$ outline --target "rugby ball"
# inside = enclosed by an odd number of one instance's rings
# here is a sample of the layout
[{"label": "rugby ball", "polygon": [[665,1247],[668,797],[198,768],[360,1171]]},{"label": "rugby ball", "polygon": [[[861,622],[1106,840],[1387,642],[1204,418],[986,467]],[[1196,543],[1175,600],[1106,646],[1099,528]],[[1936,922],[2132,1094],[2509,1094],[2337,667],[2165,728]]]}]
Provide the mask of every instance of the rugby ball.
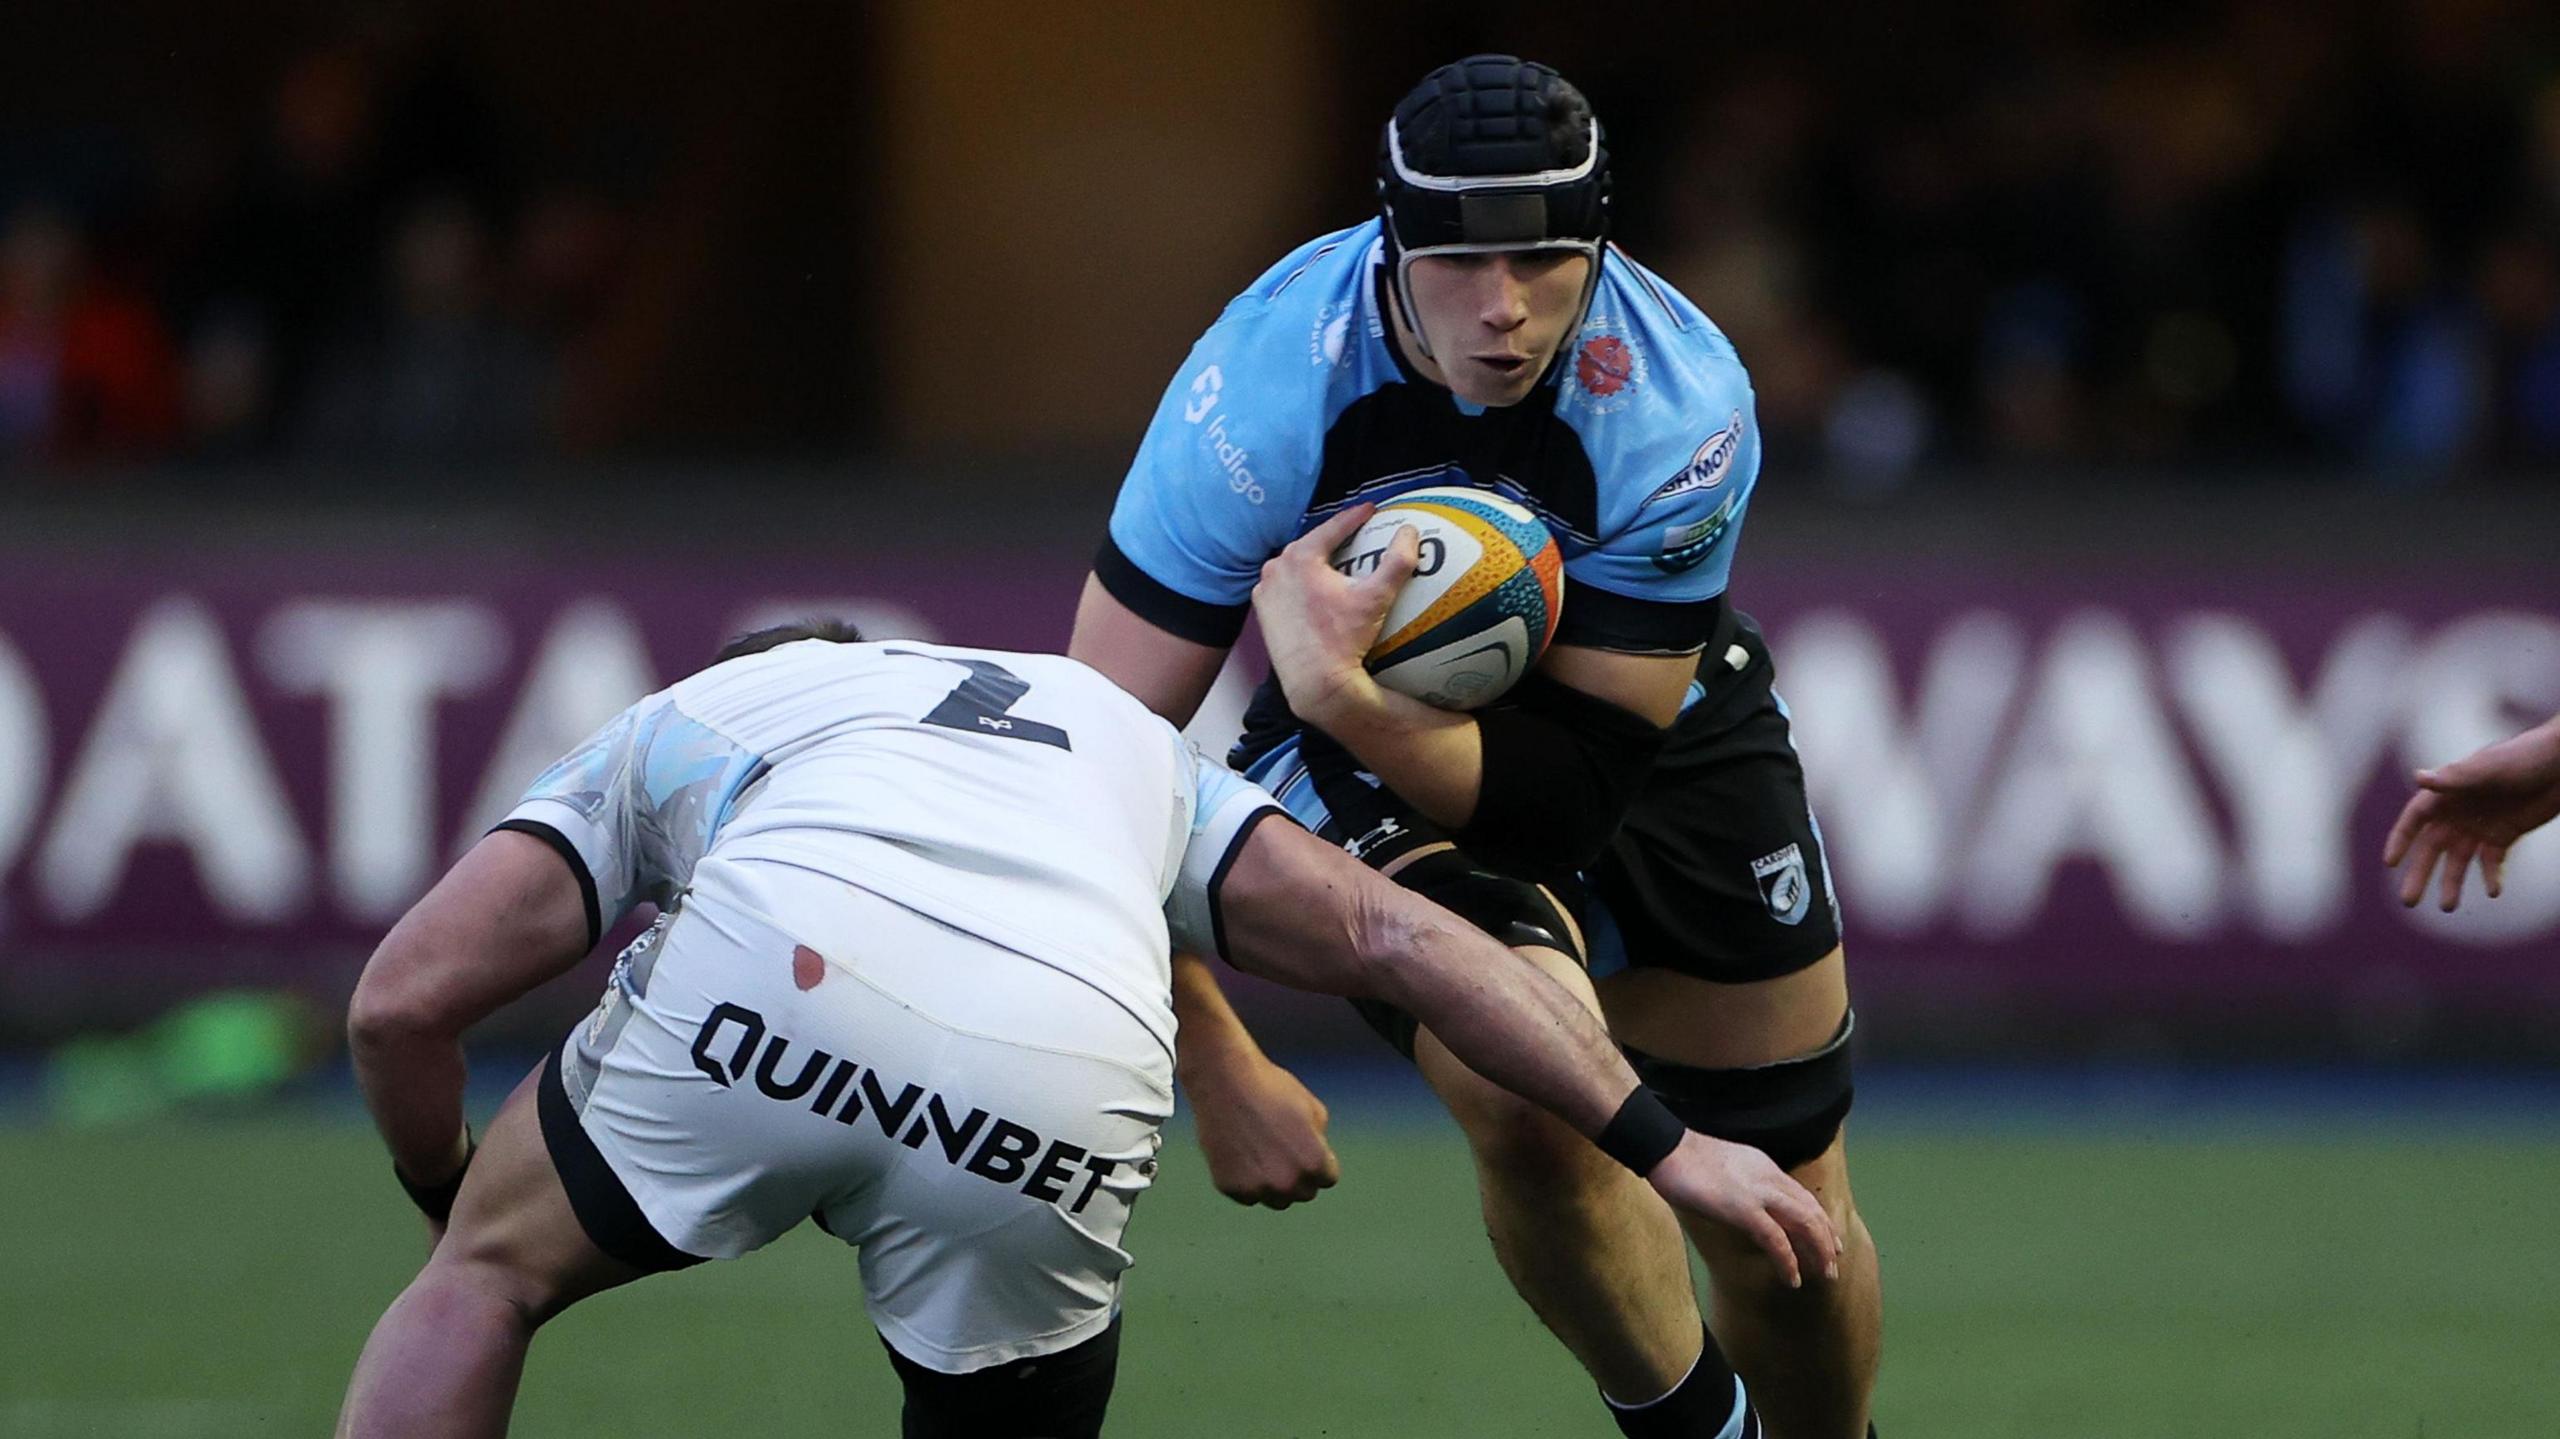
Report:
[{"label": "rugby ball", "polygon": [[1412,490],[1385,502],[1331,558],[1335,569],[1355,577],[1378,566],[1400,527],[1419,531],[1418,566],[1388,608],[1379,637],[1367,655],[1367,666],[1382,685],[1443,709],[1473,710],[1499,697],[1533,667],[1554,633],[1561,602],[1562,562],[1555,538],[1526,507],[1485,491],[1455,485]]}]

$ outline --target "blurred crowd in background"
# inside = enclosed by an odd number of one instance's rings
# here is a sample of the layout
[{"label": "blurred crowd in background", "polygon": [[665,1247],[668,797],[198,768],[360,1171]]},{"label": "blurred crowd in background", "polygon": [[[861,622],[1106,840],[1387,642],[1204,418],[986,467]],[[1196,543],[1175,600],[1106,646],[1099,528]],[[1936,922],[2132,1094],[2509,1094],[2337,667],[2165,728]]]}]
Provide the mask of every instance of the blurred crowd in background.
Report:
[{"label": "blurred crowd in background", "polygon": [[576,446],[580,432],[570,393],[580,351],[617,295],[630,211],[593,183],[528,174],[505,115],[457,48],[400,53],[353,37],[304,50],[283,62],[254,133],[227,136],[61,131],[11,134],[0,158],[0,455],[72,468],[92,461],[407,458],[436,464],[509,459]]},{"label": "blurred crowd in background", "polygon": [[[2560,474],[2560,9],[2530,0],[1892,6],[1693,19],[1684,45],[1632,43],[1627,25],[1519,5],[1477,6],[1462,25],[1400,16],[1325,77],[1343,173],[1306,201],[1304,231],[1269,236],[1269,256],[1361,214],[1368,128],[1422,68],[1467,46],[1508,46],[1556,64],[1590,93],[1617,141],[1621,238],[1727,328],[1754,374],[1773,462],[1828,470],[1842,485],[1888,486],[1924,468],[2133,464],[2229,470],[2322,469],[2394,485]],[[484,38],[431,22],[281,40],[240,58],[258,98],[222,119],[139,106],[128,121],[0,105],[0,456],[1,488],[106,485],[128,463],[377,460],[454,464],[645,452],[669,440],[663,392],[688,387],[683,327],[649,322],[697,272],[632,257],[680,245],[722,147],[686,145],[632,105],[628,137],[565,162],[517,91],[490,82]],[[890,428],[849,394],[842,404],[683,422],[686,442],[740,454],[869,452]],[[828,321],[851,340],[801,359],[788,348],[816,328],[776,331],[779,359],[850,391],[891,336],[863,333],[860,303]],[[677,377],[653,387],[616,380],[636,364]],[[784,282],[753,270],[726,281],[746,290]],[[1151,398],[1171,368],[1127,380]],[[878,87],[854,86],[843,105],[878,104]],[[1328,31],[1362,32],[1347,4]],[[837,294],[893,282],[855,276]]]},{"label": "blurred crowd in background", "polygon": [[1998,7],[2006,17],[1911,29],[1912,43],[1813,62],[1782,50],[1729,57],[1672,122],[1677,144],[1630,189],[1667,200],[1658,264],[1718,318],[1751,364],[1775,454],[1789,431],[1847,461],[1842,473],[1885,476],[1931,454],[1969,462],[2308,463],[2422,481],[2460,466],[2552,470],[2560,453],[2560,9],[2490,4]]}]

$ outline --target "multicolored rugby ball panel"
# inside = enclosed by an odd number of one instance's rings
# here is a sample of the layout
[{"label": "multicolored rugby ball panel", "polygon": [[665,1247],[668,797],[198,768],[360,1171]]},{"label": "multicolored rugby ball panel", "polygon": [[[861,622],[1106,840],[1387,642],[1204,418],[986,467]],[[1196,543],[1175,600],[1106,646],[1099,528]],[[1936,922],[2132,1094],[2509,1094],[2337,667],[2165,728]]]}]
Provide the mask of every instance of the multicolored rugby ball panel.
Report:
[{"label": "multicolored rugby ball panel", "polygon": [[1412,490],[1384,503],[1331,558],[1335,569],[1355,576],[1378,565],[1398,528],[1410,526],[1420,532],[1419,566],[1392,603],[1366,664],[1382,685],[1440,708],[1471,711],[1497,699],[1533,667],[1554,633],[1562,601],[1562,558],[1556,540],[1538,518],[1523,506],[1486,491],[1452,485]]}]

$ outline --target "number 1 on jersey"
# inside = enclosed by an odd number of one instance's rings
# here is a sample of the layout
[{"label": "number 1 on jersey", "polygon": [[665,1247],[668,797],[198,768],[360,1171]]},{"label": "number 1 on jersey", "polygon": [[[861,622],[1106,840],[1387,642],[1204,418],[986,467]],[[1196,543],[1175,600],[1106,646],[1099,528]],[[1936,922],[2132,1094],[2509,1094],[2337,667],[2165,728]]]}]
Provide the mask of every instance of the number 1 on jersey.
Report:
[{"label": "number 1 on jersey", "polygon": [[926,655],[916,651],[890,650],[886,653],[950,663],[964,667],[971,673],[931,711],[920,718],[922,723],[969,732],[1040,743],[1072,751],[1069,735],[1063,728],[1010,714],[1011,707],[1028,694],[1029,683],[999,664],[984,660]]}]

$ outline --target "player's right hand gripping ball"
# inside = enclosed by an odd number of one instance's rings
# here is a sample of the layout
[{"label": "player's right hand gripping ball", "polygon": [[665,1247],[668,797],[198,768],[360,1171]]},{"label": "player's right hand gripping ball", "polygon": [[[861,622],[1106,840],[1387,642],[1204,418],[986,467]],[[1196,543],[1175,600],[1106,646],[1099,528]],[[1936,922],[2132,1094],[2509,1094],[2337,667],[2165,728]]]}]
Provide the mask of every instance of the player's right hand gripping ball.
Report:
[{"label": "player's right hand gripping ball", "polygon": [[1417,569],[1394,599],[1365,662],[1380,684],[1440,708],[1471,711],[1495,700],[1529,671],[1553,636],[1561,605],[1562,560],[1555,538],[1533,513],[1510,500],[1471,487],[1441,486],[1410,491],[1387,502],[1331,557],[1334,568],[1354,577],[1377,566],[1399,527],[1412,526],[1420,539]]}]

